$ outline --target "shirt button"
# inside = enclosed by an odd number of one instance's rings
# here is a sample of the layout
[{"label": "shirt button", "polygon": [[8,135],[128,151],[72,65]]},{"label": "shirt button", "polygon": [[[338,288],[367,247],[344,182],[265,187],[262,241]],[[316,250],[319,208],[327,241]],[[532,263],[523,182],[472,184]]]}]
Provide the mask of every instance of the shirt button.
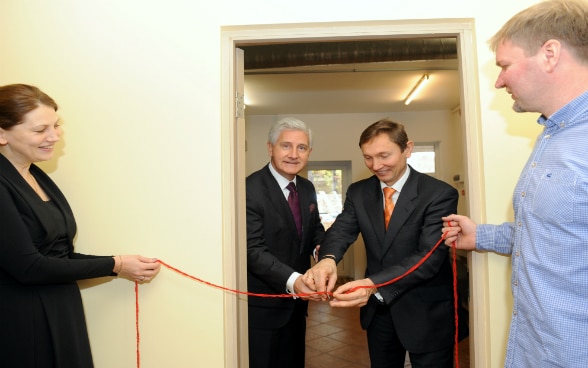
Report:
[{"label": "shirt button", "polygon": [[527,192],[522,192],[521,195],[523,197],[525,197],[526,193]]},{"label": "shirt button", "polygon": [[518,282],[516,279],[514,282],[514,286],[518,286]]},{"label": "shirt button", "polygon": [[537,164],[534,162],[530,165],[533,167],[536,167]]},{"label": "shirt button", "polygon": [[516,253],[515,251],[515,256],[518,257],[519,255],[519,251],[517,251]]}]

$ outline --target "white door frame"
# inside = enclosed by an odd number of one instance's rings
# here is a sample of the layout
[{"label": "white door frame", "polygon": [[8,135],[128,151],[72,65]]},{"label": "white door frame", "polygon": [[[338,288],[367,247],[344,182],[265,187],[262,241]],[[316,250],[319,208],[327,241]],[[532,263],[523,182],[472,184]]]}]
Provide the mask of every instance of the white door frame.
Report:
[{"label": "white door frame", "polygon": [[[378,21],[288,24],[221,27],[221,33],[221,123],[223,226],[223,270],[225,286],[246,291],[245,167],[244,162],[245,153],[244,120],[239,113],[241,97],[237,81],[243,76],[237,70],[237,58],[236,49],[241,45],[260,43],[331,41],[417,37],[457,37],[457,42],[461,83],[461,120],[463,135],[462,142],[465,155],[465,178],[469,216],[478,223],[483,223],[485,219],[482,160],[481,133],[478,80],[475,43],[472,19],[438,19],[426,20]],[[470,273],[470,345],[471,367],[480,368],[490,367],[489,333],[487,255],[471,251],[468,257]],[[226,293],[224,301],[225,317],[225,367],[248,367],[247,336],[247,303],[245,297]]]}]

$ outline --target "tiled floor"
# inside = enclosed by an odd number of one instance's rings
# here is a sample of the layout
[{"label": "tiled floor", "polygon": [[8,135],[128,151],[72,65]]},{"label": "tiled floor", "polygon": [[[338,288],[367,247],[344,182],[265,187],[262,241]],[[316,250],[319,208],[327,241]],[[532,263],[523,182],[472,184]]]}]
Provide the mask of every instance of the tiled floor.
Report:
[{"label": "tiled floor", "polygon": [[[309,316],[307,320],[306,347],[306,368],[323,368],[327,367],[348,368],[370,368],[369,357],[367,347],[367,340],[365,331],[361,329],[359,322],[359,308],[331,308],[327,303],[309,302]],[[469,368],[469,343],[467,338],[459,343],[459,368]]]}]

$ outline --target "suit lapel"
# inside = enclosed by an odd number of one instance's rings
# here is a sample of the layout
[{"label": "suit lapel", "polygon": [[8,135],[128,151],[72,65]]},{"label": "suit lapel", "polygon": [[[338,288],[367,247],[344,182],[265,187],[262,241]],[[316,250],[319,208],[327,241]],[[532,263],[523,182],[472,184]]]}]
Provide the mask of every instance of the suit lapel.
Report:
[{"label": "suit lapel", "polygon": [[403,226],[414,211],[415,207],[414,201],[417,196],[418,176],[414,170],[411,170],[410,174],[401,192],[395,205],[394,209],[384,241],[384,245],[383,249],[384,253],[389,249],[398,233]]},{"label": "suit lapel", "polygon": [[[285,197],[282,189],[275,178],[273,176],[267,165],[266,167],[264,179],[264,185],[266,188],[266,192],[269,197],[269,202],[274,206],[276,211],[276,215],[286,219],[288,219],[289,226],[294,230],[294,233],[297,233],[296,229],[296,225],[291,211],[287,200]],[[303,222],[304,220],[304,213],[303,215]],[[299,195],[300,197],[300,190]]]},{"label": "suit lapel", "polygon": [[302,185],[302,179],[298,176],[297,178],[299,199],[300,201],[302,220],[302,226],[301,243],[300,252],[304,251],[303,250],[303,244],[305,244],[305,240],[309,234],[310,225],[309,225],[311,209],[311,192],[307,189],[306,185]]},{"label": "suit lapel", "polygon": [[383,244],[385,235],[384,215],[383,196],[379,181],[376,176],[372,176],[369,185],[369,189],[366,193],[363,203],[365,213],[369,216],[369,221],[372,227],[372,233],[376,235],[378,244]]}]

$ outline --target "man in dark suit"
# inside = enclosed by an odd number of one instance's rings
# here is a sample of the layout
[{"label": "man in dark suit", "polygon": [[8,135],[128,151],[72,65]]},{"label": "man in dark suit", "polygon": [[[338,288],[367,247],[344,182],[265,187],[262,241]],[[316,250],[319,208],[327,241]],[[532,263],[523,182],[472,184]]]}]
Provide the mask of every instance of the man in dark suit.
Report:
[{"label": "man in dark suit", "polygon": [[[409,139],[402,125],[388,120],[381,120],[367,127],[362,134],[359,143],[366,165],[374,175],[351,185],[348,189],[343,211],[328,230],[321,244],[320,262],[305,274],[303,279],[311,289],[321,292],[334,289],[336,279],[336,262],[341,260],[346,250],[361,233],[365,244],[367,260],[366,278],[343,284],[333,294],[332,307],[362,307],[360,314],[362,327],[367,330],[368,344],[372,368],[404,368],[405,355],[408,350],[413,368],[426,367],[452,368],[453,364],[452,348],[454,328],[452,276],[447,247],[438,247],[424,263],[413,272],[396,282],[379,288],[374,287],[404,274],[428,253],[441,238],[442,217],[457,211],[458,192],[450,185],[416,171],[407,164],[414,145]],[[391,215],[385,216],[384,192],[394,188],[392,199],[395,204]],[[362,287],[352,291],[357,285]],[[386,229],[386,217],[389,222]]]},{"label": "man in dark suit", "polygon": [[[286,117],[278,122],[270,129],[267,146],[271,163],[246,178],[247,238],[248,282],[248,292],[268,294],[297,294],[313,292],[302,281],[302,274],[310,268],[310,258],[316,246],[320,244],[325,231],[319,217],[315,188],[312,183],[297,174],[307,165],[312,146],[311,132],[301,120]],[[303,368],[305,360],[305,339],[308,298],[282,298],[249,296],[248,301],[249,319],[249,368]],[[297,197],[297,202],[293,210],[289,204]],[[296,187],[289,187],[293,182]]]}]

